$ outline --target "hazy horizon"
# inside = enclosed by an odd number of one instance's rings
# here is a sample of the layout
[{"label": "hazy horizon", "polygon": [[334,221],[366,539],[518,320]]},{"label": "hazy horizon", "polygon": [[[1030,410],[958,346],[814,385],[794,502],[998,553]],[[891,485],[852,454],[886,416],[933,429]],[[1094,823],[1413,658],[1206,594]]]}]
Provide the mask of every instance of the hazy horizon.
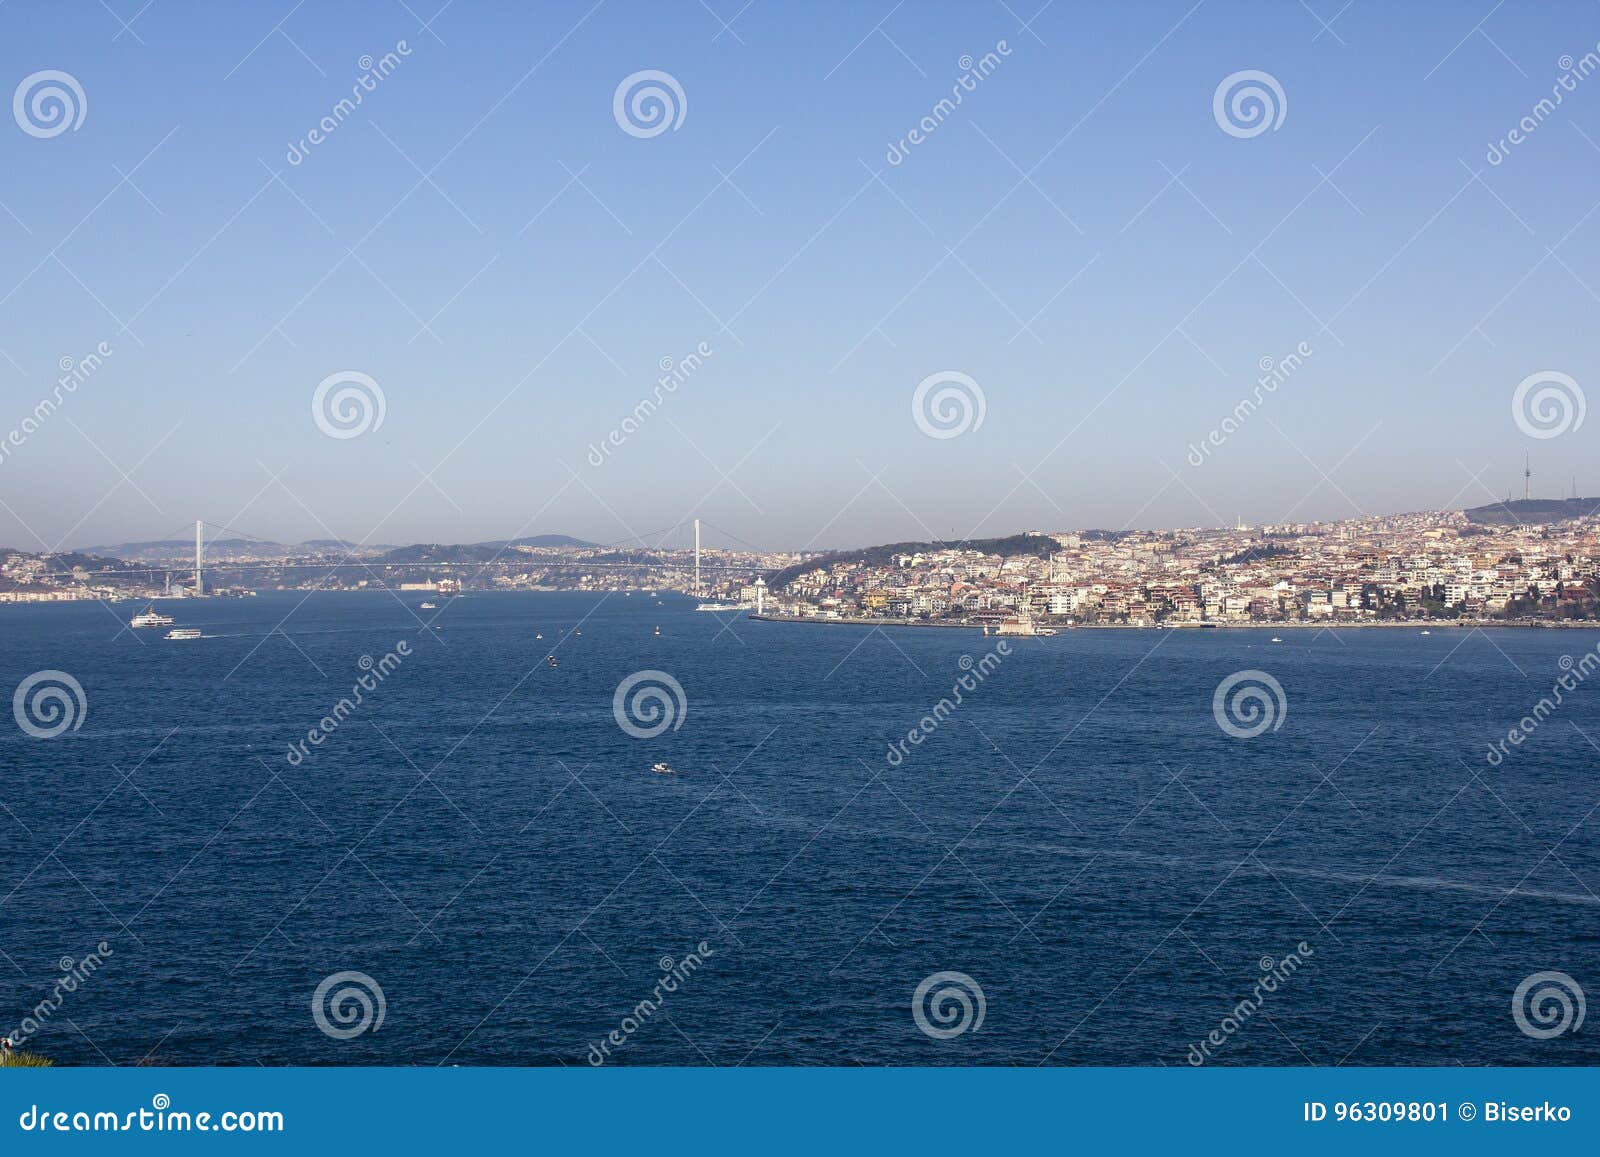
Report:
[{"label": "hazy horizon", "polygon": [[[259,541],[265,544],[289,547],[333,543],[369,549],[430,545],[484,545],[563,537],[571,542],[544,545],[601,548],[637,546],[653,550],[683,550],[692,546],[692,526],[686,525],[664,536],[599,541],[558,530],[532,529],[513,537],[501,535],[478,540],[435,536],[413,540],[353,541],[314,536],[302,539],[270,539],[234,533],[208,525],[206,544]],[[943,542],[983,541],[1023,534],[1055,535],[1077,533],[1185,533],[1224,532],[1237,526],[1199,523],[1171,526],[1051,526],[1002,528],[990,533],[938,539]],[[61,552],[91,553],[97,549],[158,545],[187,546],[194,540],[188,533],[153,539],[128,538],[62,546]],[[750,551],[751,545],[734,542],[716,528],[708,525],[702,527],[702,547],[706,550]],[[906,539],[842,542],[825,547],[806,547],[808,551],[846,551],[890,544],[894,541],[920,542],[932,539],[911,537]],[[1376,517],[1406,517],[1476,509],[1463,505],[1454,507],[1369,512]],[[1287,520],[1296,524],[1333,525],[1366,517],[1354,514],[1330,519],[1302,518]],[[760,548],[773,553],[796,552],[802,548],[780,545]],[[1596,512],[1600,512],[1600,497],[1579,495],[1573,500],[1596,504]],[[0,542],[0,549],[16,549],[31,553],[28,548]],[[1476,505],[1491,506],[1505,504],[1503,499]],[[1247,529],[1277,523],[1244,524]],[[1559,501],[1565,499],[1542,499],[1534,494],[1533,501]]]},{"label": "hazy horizon", "polygon": [[[471,542],[557,532],[604,544],[708,522],[707,544],[803,549],[1071,528],[1144,529],[1317,520],[1480,505],[1522,492],[1523,453],[1532,451],[1536,497],[1600,489],[1584,472],[1596,443],[1580,407],[1600,340],[1592,325],[1600,234],[1600,83],[1584,70],[1600,39],[1593,5],[1330,7],[1189,3],[1017,12],[1003,4],[750,6],[576,2],[527,12],[385,3],[230,10],[163,2],[134,14],[16,0],[0,9],[0,74],[16,93],[0,138],[1,444],[48,398],[60,404],[0,453],[0,540],[28,550],[162,538],[198,518],[274,541]],[[1553,438],[1513,418],[1519,384],[1566,374],[1579,406]],[[312,408],[372,382],[383,397],[357,437],[328,437]],[[666,126],[627,104],[624,80],[648,70],[672,107]],[[72,78],[70,127],[24,102],[57,72]],[[1266,126],[1224,100],[1238,73],[1270,106]],[[912,415],[922,383],[922,415],[954,419],[960,436],[930,436]],[[61,367],[95,358],[94,370],[59,398]]]}]

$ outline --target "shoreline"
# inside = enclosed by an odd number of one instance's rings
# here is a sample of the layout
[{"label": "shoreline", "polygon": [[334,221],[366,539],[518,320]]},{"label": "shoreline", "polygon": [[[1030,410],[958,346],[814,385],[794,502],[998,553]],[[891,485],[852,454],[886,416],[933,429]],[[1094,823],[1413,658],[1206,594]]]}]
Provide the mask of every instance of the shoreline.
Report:
[{"label": "shoreline", "polygon": [[[1216,630],[1397,629],[1427,630],[1516,629],[1600,629],[1600,620],[1479,620],[1399,620],[1375,622],[1337,621],[1163,623],[1142,625],[1122,623],[1071,624],[1043,623],[1037,624],[1059,633],[1083,630],[1181,630],[1204,631]],[[751,613],[748,619],[771,622],[825,625],[983,630],[985,624],[953,621],[850,617],[795,616]],[[998,637],[1016,638],[1045,637],[1012,634]]]}]

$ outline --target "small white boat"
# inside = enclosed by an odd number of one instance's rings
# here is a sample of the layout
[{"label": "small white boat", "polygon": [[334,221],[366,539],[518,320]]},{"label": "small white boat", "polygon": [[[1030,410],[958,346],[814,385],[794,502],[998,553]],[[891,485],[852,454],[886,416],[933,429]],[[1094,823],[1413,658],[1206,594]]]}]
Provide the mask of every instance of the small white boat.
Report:
[{"label": "small white boat", "polygon": [[176,628],[169,631],[163,638],[170,640],[187,640],[198,639],[202,637],[201,631],[196,628]]},{"label": "small white boat", "polygon": [[658,762],[652,765],[651,769],[652,773],[669,775],[676,774],[674,770],[669,765],[664,762]]},{"label": "small white boat", "polygon": [[152,604],[143,612],[134,616],[130,621],[130,626],[134,628],[161,627],[174,625],[175,621],[172,617],[158,614]]},{"label": "small white boat", "polygon": [[542,633],[536,633],[536,640],[542,640],[543,638]]},{"label": "small white boat", "polygon": [[654,635],[658,637],[661,633],[660,627],[656,626],[654,629]]},{"label": "small white boat", "polygon": [[437,609],[437,604],[430,601],[420,604],[420,609],[427,610],[432,610]]},{"label": "small white boat", "polygon": [[1420,632],[1421,635],[1430,635],[1431,633],[1429,630],[1425,629]]},{"label": "small white boat", "polygon": [[1274,636],[1270,640],[1271,643],[1282,643],[1283,641],[1281,637]]}]

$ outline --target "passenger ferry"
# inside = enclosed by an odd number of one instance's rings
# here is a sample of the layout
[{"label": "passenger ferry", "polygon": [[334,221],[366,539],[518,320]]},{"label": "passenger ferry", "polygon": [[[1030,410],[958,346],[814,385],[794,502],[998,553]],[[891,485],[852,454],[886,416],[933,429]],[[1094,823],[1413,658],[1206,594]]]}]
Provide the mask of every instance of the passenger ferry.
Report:
[{"label": "passenger ferry", "polygon": [[198,639],[202,637],[201,631],[196,628],[175,628],[167,633],[164,637],[169,640],[187,640]]},{"label": "passenger ferry", "polygon": [[1023,637],[1044,636],[1052,636],[1057,632],[1052,628],[1039,626],[1029,617],[1005,619],[998,626],[995,633],[1001,636],[1019,636]]},{"label": "passenger ferry", "polygon": [[152,604],[143,612],[134,616],[130,621],[130,626],[134,628],[161,627],[174,625],[175,621],[172,617],[158,614]]}]

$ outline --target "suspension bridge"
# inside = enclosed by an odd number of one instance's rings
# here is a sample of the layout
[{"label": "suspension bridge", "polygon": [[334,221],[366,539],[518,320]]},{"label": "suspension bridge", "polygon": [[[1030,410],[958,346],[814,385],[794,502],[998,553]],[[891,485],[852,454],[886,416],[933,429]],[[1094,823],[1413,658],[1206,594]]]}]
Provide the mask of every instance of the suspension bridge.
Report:
[{"label": "suspension bridge", "polygon": [[[759,559],[736,556],[767,553],[733,533],[694,518],[691,545],[667,545],[667,540],[691,525],[688,519],[666,528],[603,543],[563,546],[518,546],[516,540],[458,544],[417,544],[401,547],[341,543],[341,549],[318,550],[276,542],[233,526],[201,520],[193,523],[193,558],[187,558],[188,523],[128,554],[142,555],[185,547],[185,555],[141,565],[112,554],[122,566],[36,571],[37,577],[81,581],[145,578],[194,596],[208,593],[208,574],[243,583],[251,575],[305,578],[310,574],[337,575],[343,572],[365,572],[383,585],[396,572],[437,572],[469,582],[481,575],[517,570],[570,573],[648,574],[665,571],[682,572],[692,593],[704,590],[707,579],[755,578],[765,570]],[[418,547],[444,552],[479,551],[475,558],[391,557]],[[231,556],[239,553],[243,542],[246,556],[206,560],[207,541],[214,546],[225,540]],[[701,547],[702,528],[744,549]],[[263,557],[249,557],[249,544],[258,544]],[[629,551],[639,551],[639,558],[605,557]]]}]

